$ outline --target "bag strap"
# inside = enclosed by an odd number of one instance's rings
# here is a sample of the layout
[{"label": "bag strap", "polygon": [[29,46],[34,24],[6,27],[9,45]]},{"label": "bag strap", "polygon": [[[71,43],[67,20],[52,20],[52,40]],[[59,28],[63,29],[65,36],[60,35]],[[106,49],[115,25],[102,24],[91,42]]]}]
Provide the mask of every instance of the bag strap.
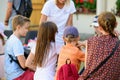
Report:
[{"label": "bag strap", "polygon": [[10,59],[11,64],[13,61],[19,65],[21,69],[25,71],[26,69],[27,71],[27,68],[23,69],[19,63],[19,61],[14,59],[12,55],[8,54],[8,56],[9,56],[11,60]]},{"label": "bag strap", "polygon": [[69,58],[67,59],[66,60],[66,64],[71,64],[71,60]]},{"label": "bag strap", "polygon": [[13,1],[13,5],[12,6],[16,13],[17,13],[17,11],[14,5],[14,0]]},{"label": "bag strap", "polygon": [[[12,6],[16,13],[17,14],[19,14],[19,12],[14,5],[14,0],[13,1],[13,5]],[[20,0],[20,4],[19,7],[20,7],[22,0]]]},{"label": "bag strap", "polygon": [[97,70],[98,72],[98,68],[99,70],[101,66],[102,67],[112,56],[116,50],[119,46],[120,42],[120,41],[119,39],[116,43],[115,47],[112,49],[112,51],[109,56],[106,57],[94,70],[89,74],[88,75],[84,80],[86,80],[92,76]]}]

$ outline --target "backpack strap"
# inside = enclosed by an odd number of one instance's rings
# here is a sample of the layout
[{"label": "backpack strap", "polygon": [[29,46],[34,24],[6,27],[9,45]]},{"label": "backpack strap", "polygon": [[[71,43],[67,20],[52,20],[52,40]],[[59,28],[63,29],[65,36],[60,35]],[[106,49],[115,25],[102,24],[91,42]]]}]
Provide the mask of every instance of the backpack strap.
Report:
[{"label": "backpack strap", "polygon": [[84,80],[87,80],[89,78],[102,67],[112,56],[119,46],[120,42],[120,41],[119,39],[116,43],[115,47],[112,49],[112,51],[109,56],[106,57],[94,70],[90,73],[89,73],[87,77],[86,76]]},{"label": "backpack strap", "polygon": [[8,54],[9,58],[10,56],[10,61],[11,63],[14,62],[18,64],[22,70],[25,70],[23,71],[27,70],[27,68],[23,69],[19,63],[19,61],[14,59],[12,55]]},{"label": "backpack strap", "polygon": [[[16,13],[17,14],[19,14],[19,12],[14,5],[14,0],[13,1],[13,5],[12,6]],[[20,3],[19,8],[20,6],[22,1],[20,0]]]},{"label": "backpack strap", "polygon": [[66,60],[66,64],[71,64],[71,60],[69,58],[67,59]]},{"label": "backpack strap", "polygon": [[13,61],[17,63],[18,64],[19,63],[18,60],[15,60],[12,55],[8,54],[8,56],[9,56],[11,60],[10,59],[11,64]]}]

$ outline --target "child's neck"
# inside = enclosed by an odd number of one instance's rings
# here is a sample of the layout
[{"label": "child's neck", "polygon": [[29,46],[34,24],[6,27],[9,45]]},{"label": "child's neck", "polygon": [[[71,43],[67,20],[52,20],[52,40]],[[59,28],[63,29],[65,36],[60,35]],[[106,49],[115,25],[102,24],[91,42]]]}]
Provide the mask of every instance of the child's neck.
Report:
[{"label": "child's neck", "polygon": [[66,42],[66,45],[69,45],[76,46],[77,42],[70,42],[72,43]]},{"label": "child's neck", "polygon": [[18,38],[20,39],[20,36],[18,32],[16,30],[13,34]]},{"label": "child's neck", "polygon": [[58,8],[62,9],[64,7],[65,3],[63,4],[64,3],[59,3],[58,1],[57,6]]}]

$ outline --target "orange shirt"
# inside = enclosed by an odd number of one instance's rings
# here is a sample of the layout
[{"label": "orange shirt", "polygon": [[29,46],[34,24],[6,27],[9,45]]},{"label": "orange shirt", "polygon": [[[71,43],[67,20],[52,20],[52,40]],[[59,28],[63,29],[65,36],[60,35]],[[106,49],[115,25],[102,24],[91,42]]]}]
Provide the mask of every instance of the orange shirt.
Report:
[{"label": "orange shirt", "polygon": [[57,69],[58,70],[61,66],[65,64],[67,58],[68,60],[68,57],[71,61],[71,63],[75,65],[77,70],[79,70],[81,62],[82,61],[84,61],[85,55],[83,52],[76,47],[70,44],[66,44],[68,45],[65,45],[61,48],[58,60]]}]

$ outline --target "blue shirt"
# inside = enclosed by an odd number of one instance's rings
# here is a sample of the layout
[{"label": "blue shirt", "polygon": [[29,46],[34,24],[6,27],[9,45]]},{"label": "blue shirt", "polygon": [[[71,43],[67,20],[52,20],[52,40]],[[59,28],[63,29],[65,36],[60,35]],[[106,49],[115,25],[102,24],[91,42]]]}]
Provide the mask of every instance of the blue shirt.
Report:
[{"label": "blue shirt", "polygon": [[7,55],[9,54],[12,55],[15,60],[18,59],[16,57],[20,55],[24,55],[24,50],[21,40],[20,42],[20,38],[19,40],[13,33],[7,41],[5,47],[5,73],[7,80],[12,80],[18,77],[24,73],[24,71],[20,68],[18,64],[14,62],[15,61],[10,62],[11,58]]}]

